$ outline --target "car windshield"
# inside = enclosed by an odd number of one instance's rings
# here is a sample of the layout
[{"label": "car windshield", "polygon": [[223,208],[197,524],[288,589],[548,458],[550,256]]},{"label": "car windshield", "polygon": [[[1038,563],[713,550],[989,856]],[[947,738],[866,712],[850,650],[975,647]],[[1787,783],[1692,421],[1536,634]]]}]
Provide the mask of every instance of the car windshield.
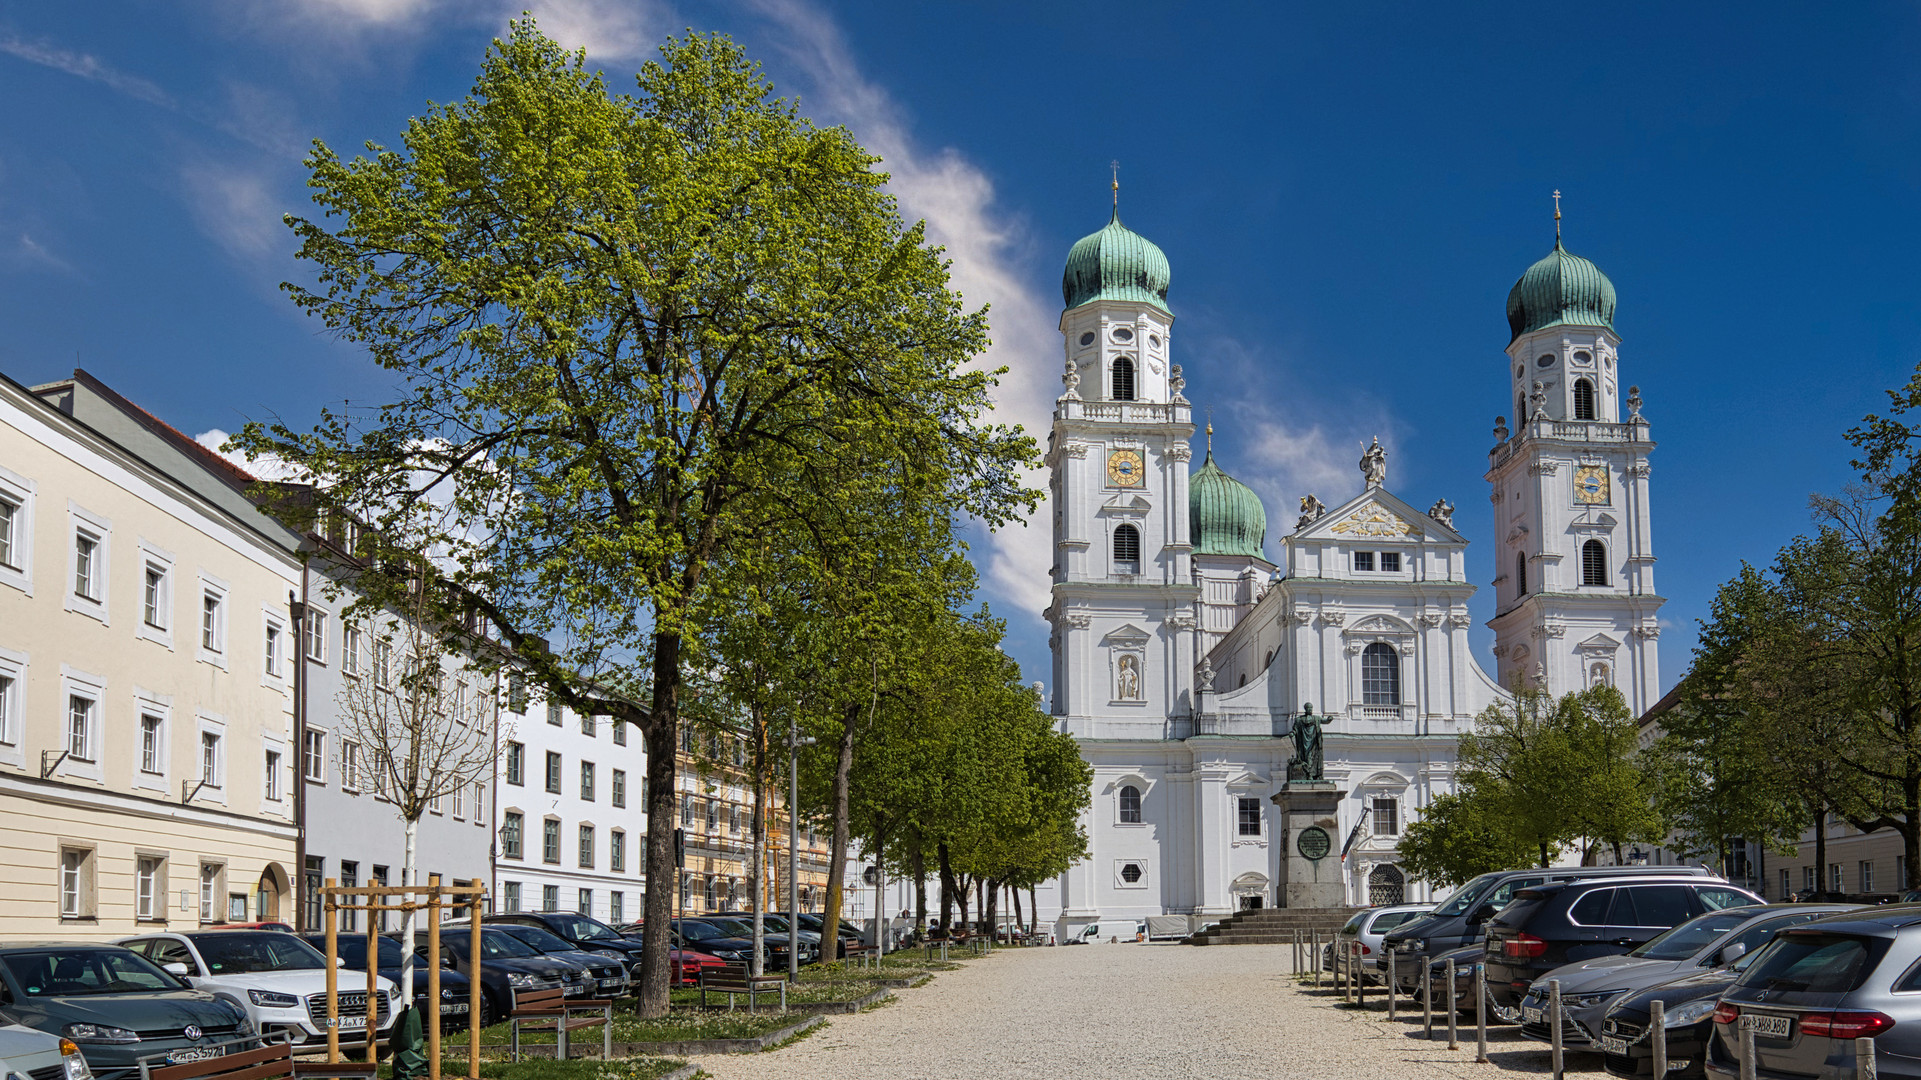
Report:
[{"label": "car windshield", "polygon": [[325,968],[325,958],[319,951],[293,935],[277,932],[254,932],[217,931],[193,935],[190,939],[199,952],[209,974],[221,975]]},{"label": "car windshield", "polygon": [[561,935],[577,941],[602,940],[621,940],[621,935],[608,926],[588,917],[576,915],[549,915],[548,920],[560,930]]},{"label": "car windshield", "polygon": [[1729,931],[1752,917],[1752,912],[1729,910],[1709,913],[1684,922],[1661,934],[1628,953],[1632,957],[1660,960],[1679,960],[1688,958],[1717,941]]},{"label": "car windshield", "polygon": [[1367,913],[1363,912],[1354,916],[1337,931],[1341,936],[1358,935]]},{"label": "car windshield", "polygon": [[499,932],[517,939],[542,952],[551,953],[577,951],[577,946],[542,928],[522,925],[503,926]]},{"label": "car windshield", "polygon": [[0,959],[26,996],[33,997],[91,995],[179,990],[188,985],[138,954],[124,949],[63,948],[11,951]]},{"label": "car windshield", "polygon": [[1403,924],[1426,914],[1426,912],[1418,910],[1389,912],[1378,915],[1369,927],[1369,933],[1376,934],[1383,934]]},{"label": "car windshield", "polygon": [[1493,883],[1501,875],[1494,873],[1482,875],[1470,881],[1457,891],[1440,907],[1431,914],[1438,916],[1453,916],[1465,913]]},{"label": "car windshield", "polygon": [[[498,958],[538,958],[542,953],[510,935],[497,930],[484,930],[481,935],[482,955],[483,960]],[[447,943],[444,937],[443,945]]]},{"label": "car windshield", "polygon": [[712,921],[715,926],[730,936],[748,938],[752,937],[752,928],[749,924],[734,920],[717,919]]},{"label": "car windshield", "polygon": [[717,939],[732,936],[718,927],[704,922],[685,921],[676,925],[683,939],[697,942]]},{"label": "car windshield", "polygon": [[1845,993],[1858,988],[1890,944],[1884,939],[1808,930],[1789,930],[1779,935],[1740,979],[1736,986],[1805,993]]}]

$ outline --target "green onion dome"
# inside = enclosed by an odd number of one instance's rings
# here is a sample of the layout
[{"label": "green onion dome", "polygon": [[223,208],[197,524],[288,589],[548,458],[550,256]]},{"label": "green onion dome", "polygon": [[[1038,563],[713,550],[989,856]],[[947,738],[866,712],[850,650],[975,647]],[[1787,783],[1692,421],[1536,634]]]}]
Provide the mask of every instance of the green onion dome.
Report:
[{"label": "green onion dome", "polygon": [[1065,306],[1070,309],[1099,299],[1150,303],[1164,312],[1168,310],[1165,302],[1171,278],[1171,267],[1160,248],[1120,223],[1117,207],[1108,226],[1075,242],[1068,255],[1062,285]]},{"label": "green onion dome", "polygon": [[1611,329],[1616,307],[1616,291],[1608,277],[1590,260],[1566,252],[1557,236],[1554,249],[1522,274],[1513,287],[1507,300],[1507,315],[1512,333],[1511,342],[1524,334],[1557,325],[1596,326]]},{"label": "green onion dome", "polygon": [[1190,476],[1190,525],[1194,554],[1264,557],[1263,548],[1267,521],[1263,505],[1255,492],[1220,469],[1215,463],[1210,448],[1201,467]]}]

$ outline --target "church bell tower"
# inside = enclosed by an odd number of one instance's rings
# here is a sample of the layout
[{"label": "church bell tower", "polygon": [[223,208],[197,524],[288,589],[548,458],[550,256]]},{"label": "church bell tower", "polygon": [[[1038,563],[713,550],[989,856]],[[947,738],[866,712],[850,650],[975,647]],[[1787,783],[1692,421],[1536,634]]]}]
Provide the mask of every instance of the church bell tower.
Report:
[{"label": "church bell tower", "polygon": [[1561,695],[1601,683],[1617,686],[1638,717],[1659,700],[1657,612],[1664,600],[1655,591],[1649,508],[1651,436],[1637,387],[1622,388],[1614,286],[1593,262],[1567,251],[1560,240],[1558,192],[1554,249],[1522,274],[1508,296],[1511,429],[1505,416],[1497,420],[1489,463],[1497,549],[1495,636],[1499,678],[1504,686],[1525,685]]}]

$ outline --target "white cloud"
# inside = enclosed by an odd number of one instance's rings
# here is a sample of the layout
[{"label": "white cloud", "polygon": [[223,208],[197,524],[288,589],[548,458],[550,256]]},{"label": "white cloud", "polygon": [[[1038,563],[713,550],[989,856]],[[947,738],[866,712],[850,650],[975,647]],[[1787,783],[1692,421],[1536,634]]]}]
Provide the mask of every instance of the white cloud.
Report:
[{"label": "white cloud", "polygon": [[0,259],[0,263],[10,268],[26,269],[30,268],[49,269],[68,274],[77,273],[76,268],[68,261],[52,251],[27,232],[22,232],[17,241]]},{"label": "white cloud", "polygon": [[200,230],[235,258],[248,262],[263,260],[278,253],[292,241],[282,221],[283,202],[273,191],[269,174],[260,170],[200,160],[181,167],[179,178],[184,198]]},{"label": "white cloud", "polygon": [[273,36],[307,45],[317,36],[338,51],[357,51],[376,35],[381,41],[414,37],[424,31],[453,24],[487,27],[504,36],[507,21],[527,12],[534,17],[543,33],[570,49],[581,48],[595,61],[631,61],[645,56],[674,24],[671,8],[661,0],[490,0],[481,4],[468,0],[244,0],[253,23]]},{"label": "white cloud", "polygon": [[584,48],[590,58],[603,61],[637,60],[650,53],[672,25],[670,12],[664,5],[640,0],[523,0],[507,4],[503,14],[516,18],[523,9],[532,14],[542,32],[568,48]]},{"label": "white cloud", "polygon": [[[751,7],[782,31],[773,39],[809,85],[804,111],[817,122],[845,124],[867,148],[879,155],[905,217],[926,219],[929,240],[945,248],[952,261],[952,284],[972,307],[989,306],[993,343],[980,362],[984,367],[1008,367],[996,394],[995,421],[1020,424],[1044,446],[1061,366],[1055,332],[1059,304],[1032,285],[1025,270],[1031,255],[1026,223],[997,204],[993,182],[982,169],[953,147],[929,152],[915,143],[902,112],[885,89],[865,79],[839,30],[825,14],[801,0],[752,0]],[[1043,505],[1030,524],[1006,527],[988,540],[983,576],[987,589],[1019,610],[1001,615],[1035,620],[1049,601],[1050,538]],[[1031,486],[1044,487],[1038,472],[1027,478]]]},{"label": "white cloud", "polygon": [[303,470],[275,456],[250,458],[236,450],[225,449],[224,445],[230,437],[228,432],[215,428],[193,436],[195,442],[260,480],[273,481],[306,481],[307,477]]},{"label": "white cloud", "polygon": [[116,70],[93,55],[60,48],[46,41],[29,41],[9,33],[0,36],[0,51],[26,61],[99,83],[135,99],[169,108],[173,107],[172,99],[156,84],[146,79]]}]

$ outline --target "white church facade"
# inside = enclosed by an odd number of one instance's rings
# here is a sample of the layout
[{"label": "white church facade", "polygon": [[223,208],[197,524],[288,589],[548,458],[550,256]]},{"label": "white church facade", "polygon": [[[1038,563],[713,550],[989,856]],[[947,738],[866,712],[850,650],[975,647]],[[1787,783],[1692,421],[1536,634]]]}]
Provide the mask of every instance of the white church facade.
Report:
[{"label": "white church facade", "polygon": [[1092,855],[1061,877],[1053,906],[1063,933],[1095,922],[1181,914],[1209,920],[1245,907],[1276,905],[1285,858],[1275,794],[1287,777],[1293,719],[1309,708],[1324,717],[1325,774],[1343,793],[1334,850],[1349,905],[1428,899],[1432,891],[1397,868],[1399,835],[1434,797],[1453,790],[1457,739],[1516,679],[1559,695],[1603,680],[1619,687],[1638,716],[1659,698],[1648,488],[1649,428],[1635,391],[1620,391],[1613,285],[1593,264],[1556,247],[1518,279],[1508,301],[1513,427],[1499,419],[1487,465],[1495,519],[1495,672],[1485,671],[1470,651],[1466,538],[1445,499],[1422,508],[1392,492],[1379,444],[1364,452],[1353,491],[1303,497],[1300,516],[1272,531],[1259,497],[1214,464],[1209,433],[1195,465],[1193,409],[1174,353],[1169,262],[1157,247],[1121,224],[1117,213],[1106,227],[1073,245],[1063,279],[1065,371],[1047,448],[1052,515],[1052,712],[1095,771],[1086,826]]}]

